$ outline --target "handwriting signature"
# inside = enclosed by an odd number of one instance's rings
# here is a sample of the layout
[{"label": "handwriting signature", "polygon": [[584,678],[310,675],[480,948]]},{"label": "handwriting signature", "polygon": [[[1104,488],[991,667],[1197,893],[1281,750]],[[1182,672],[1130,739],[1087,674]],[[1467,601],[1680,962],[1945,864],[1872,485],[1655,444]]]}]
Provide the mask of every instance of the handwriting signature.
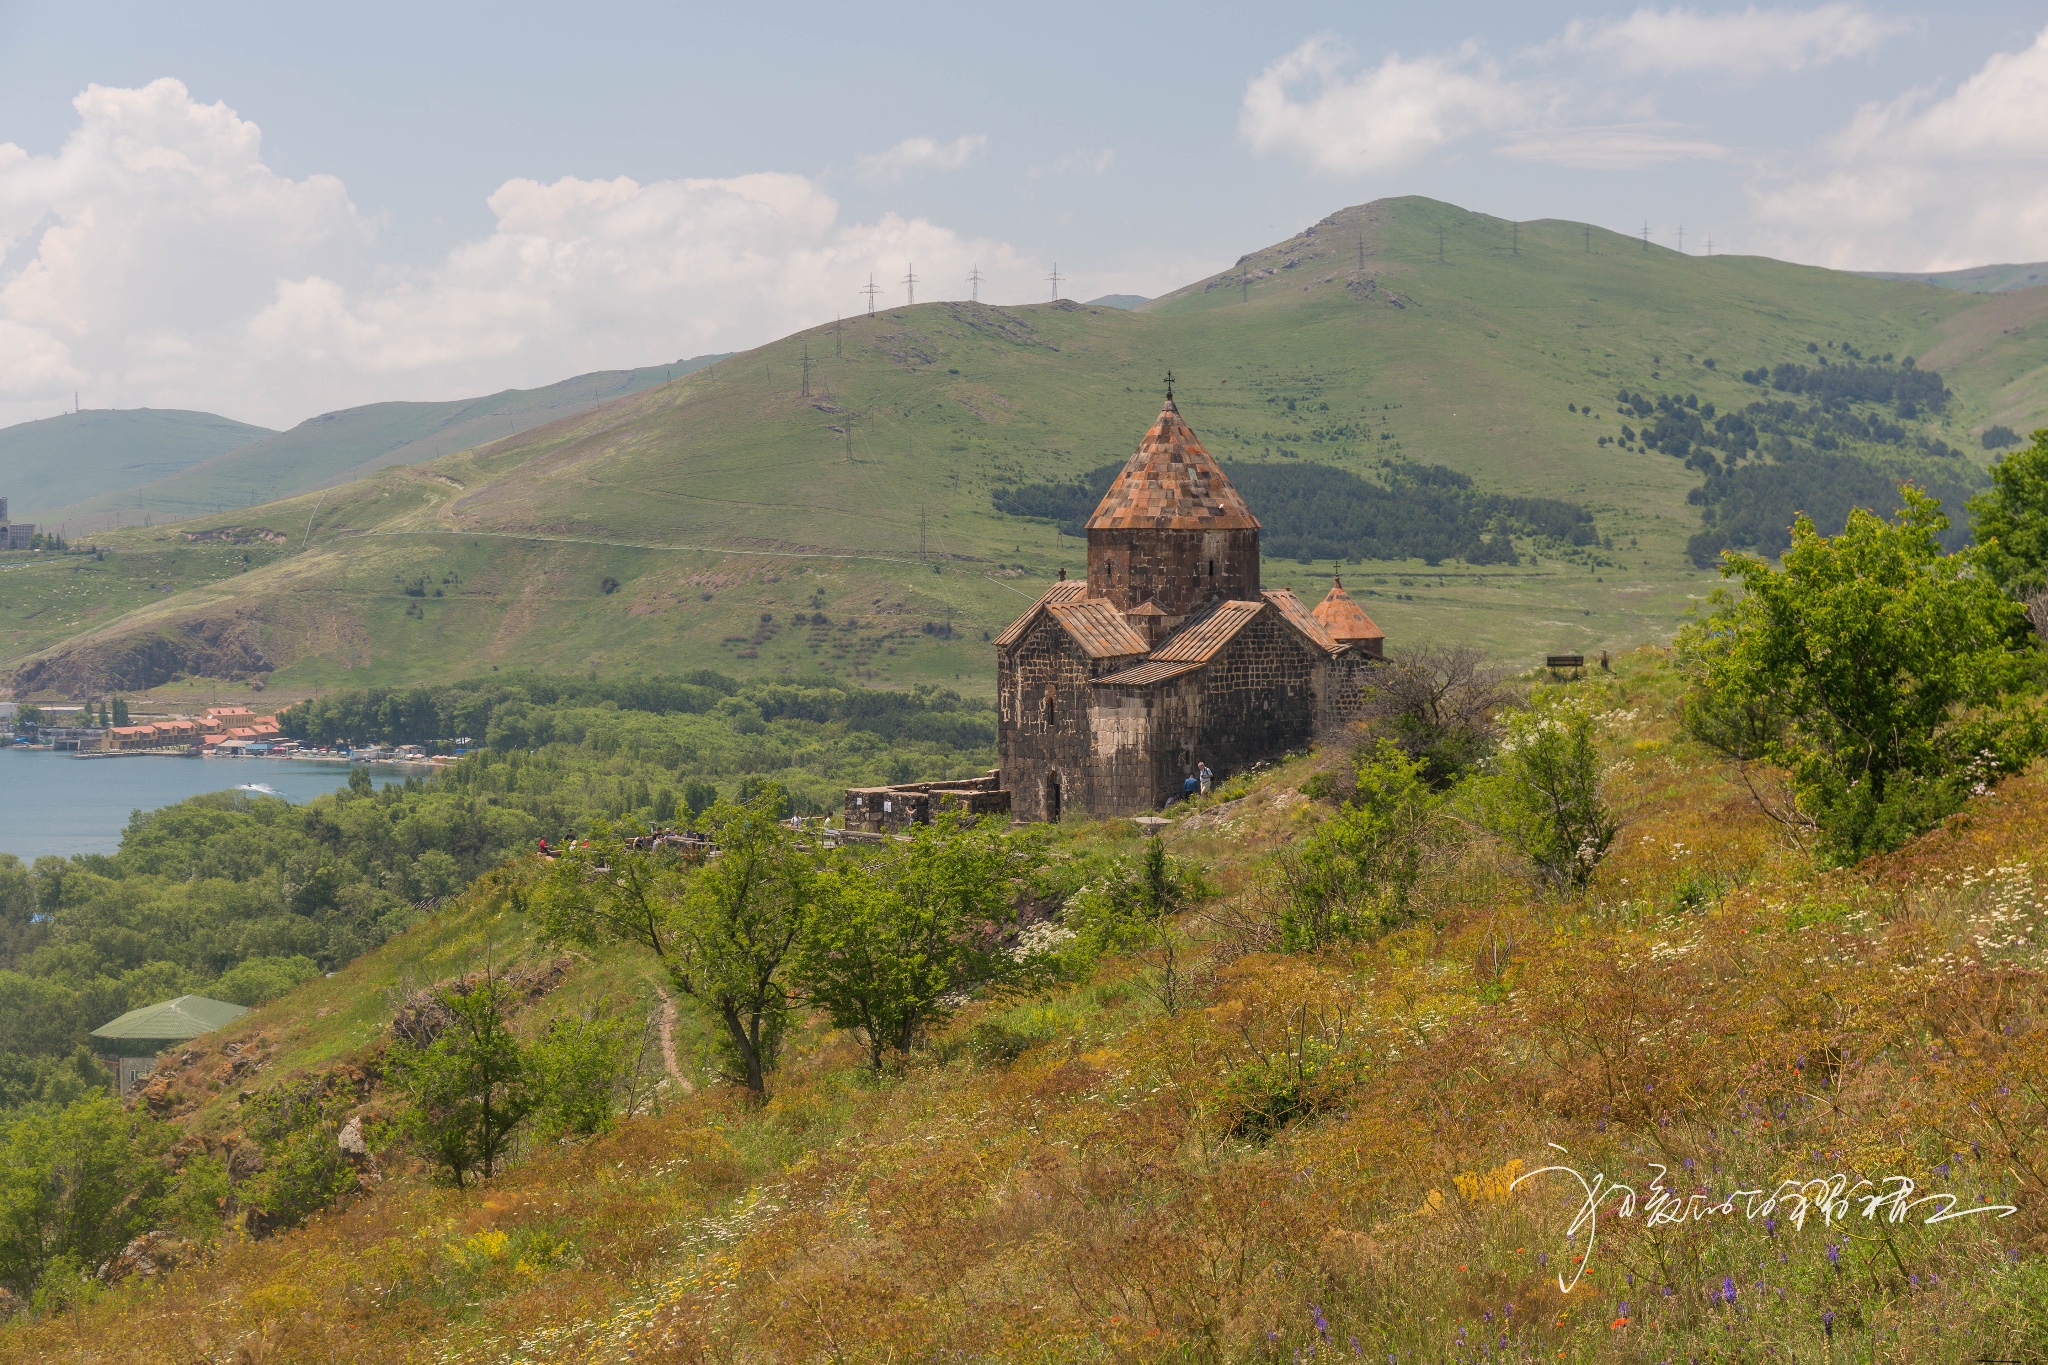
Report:
[{"label": "handwriting signature", "polygon": [[[1945,1192],[1918,1194],[1914,1179],[1898,1174],[1876,1181],[1852,1178],[1842,1173],[1800,1181],[1787,1178],[1771,1189],[1737,1189],[1718,1201],[1705,1193],[1680,1194],[1663,1183],[1668,1167],[1651,1162],[1655,1174],[1639,1207],[1646,1227],[1654,1228],[1740,1213],[1747,1220],[1777,1216],[1802,1231],[1810,1217],[1818,1217],[1826,1228],[1854,1217],[1900,1224],[1923,1205],[1938,1205],[1922,1221],[1922,1226],[1989,1213],[2006,1218],[2019,1210],[2012,1204],[1985,1204],[1963,1208],[1957,1195]],[[1547,1174],[1564,1174],[1576,1182],[1585,1196],[1565,1234],[1569,1239],[1584,1227],[1587,1237],[1585,1250],[1568,1284],[1562,1271],[1558,1277],[1560,1291],[1568,1294],[1591,1264],[1601,1203],[1609,1203],[1612,1216],[1627,1219],[1638,1215],[1638,1196],[1635,1188],[1596,1172],[1589,1178],[1571,1166],[1558,1164],[1527,1171],[1508,1184],[1510,1193],[1522,1183]],[[1553,1143],[1548,1145],[1568,1156],[1568,1150]]]}]

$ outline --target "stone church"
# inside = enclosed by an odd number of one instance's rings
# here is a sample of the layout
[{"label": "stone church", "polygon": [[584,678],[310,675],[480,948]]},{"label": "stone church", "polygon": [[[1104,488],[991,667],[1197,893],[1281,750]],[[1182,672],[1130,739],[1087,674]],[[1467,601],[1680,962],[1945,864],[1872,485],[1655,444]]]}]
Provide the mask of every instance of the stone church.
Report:
[{"label": "stone church", "polygon": [[1383,634],[1338,584],[1312,613],[1291,590],[1260,588],[1260,523],[1176,408],[1169,391],[1166,405],[1087,523],[1087,578],[1058,581],[998,638],[1000,778],[1018,818],[1050,821],[1075,808],[1103,817],[1154,810],[1179,793],[1201,762],[1221,777],[1308,743],[1318,732],[1355,715],[1365,670],[1383,653]]}]

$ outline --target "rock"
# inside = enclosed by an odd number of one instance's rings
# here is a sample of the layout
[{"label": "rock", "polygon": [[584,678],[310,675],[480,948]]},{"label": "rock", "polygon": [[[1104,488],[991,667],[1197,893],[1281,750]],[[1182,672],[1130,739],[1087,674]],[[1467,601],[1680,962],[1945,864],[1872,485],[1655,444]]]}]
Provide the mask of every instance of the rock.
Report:
[{"label": "rock", "polygon": [[338,1134],[338,1145],[341,1152],[351,1158],[365,1158],[369,1155],[361,1115],[350,1118]]},{"label": "rock", "polygon": [[153,1277],[191,1259],[197,1251],[196,1245],[187,1239],[165,1230],[155,1230],[136,1237],[116,1256],[100,1267],[96,1278],[111,1286],[136,1275]]}]

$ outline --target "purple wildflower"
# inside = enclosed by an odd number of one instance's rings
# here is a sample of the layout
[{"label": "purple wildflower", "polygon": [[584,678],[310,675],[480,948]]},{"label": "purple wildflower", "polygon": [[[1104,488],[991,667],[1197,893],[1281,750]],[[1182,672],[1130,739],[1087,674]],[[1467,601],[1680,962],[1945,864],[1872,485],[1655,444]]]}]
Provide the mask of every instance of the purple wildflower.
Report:
[{"label": "purple wildflower", "polygon": [[1724,1276],[1721,1289],[1721,1296],[1723,1301],[1731,1304],[1735,1302],[1737,1297],[1737,1289],[1732,1276]]},{"label": "purple wildflower", "polygon": [[1841,1250],[1840,1244],[1830,1243],[1827,1248],[1827,1257],[1831,1265],[1838,1269]]},{"label": "purple wildflower", "polygon": [[1832,1337],[1832,1326],[1835,1316],[1834,1310],[1827,1310],[1822,1313],[1822,1322],[1825,1336],[1831,1341]]},{"label": "purple wildflower", "polygon": [[1330,1331],[1329,1326],[1319,1307],[1311,1304],[1311,1310],[1316,1328],[1322,1338],[1326,1342],[1330,1340]]}]

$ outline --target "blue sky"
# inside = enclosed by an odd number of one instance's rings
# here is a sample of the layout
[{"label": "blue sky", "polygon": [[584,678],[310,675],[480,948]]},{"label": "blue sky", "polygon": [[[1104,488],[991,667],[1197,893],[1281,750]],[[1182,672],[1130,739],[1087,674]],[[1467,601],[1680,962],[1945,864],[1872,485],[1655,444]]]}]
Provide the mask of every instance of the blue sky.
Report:
[{"label": "blue sky", "polygon": [[1935,268],[2048,255],[2048,50],[2041,7],[1394,5],[854,6],[102,5],[0,3],[0,422],[52,414],[78,390],[88,406],[194,406],[278,426],[348,402],[451,396],[754,343],[858,307],[868,273],[891,288],[913,260],[928,297],[961,296],[976,264],[998,302],[1041,297],[1054,260],[1078,297],[1173,288],[1351,202],[1418,192],[1507,217],[1565,217],[1702,245],[1856,268]]}]

